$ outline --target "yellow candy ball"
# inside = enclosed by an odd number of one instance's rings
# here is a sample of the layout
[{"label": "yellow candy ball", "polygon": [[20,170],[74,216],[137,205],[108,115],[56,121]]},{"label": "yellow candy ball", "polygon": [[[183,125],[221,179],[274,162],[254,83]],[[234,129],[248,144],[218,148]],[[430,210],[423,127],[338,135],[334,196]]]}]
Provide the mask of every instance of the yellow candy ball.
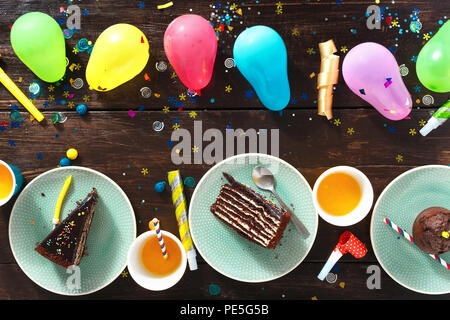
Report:
[{"label": "yellow candy ball", "polygon": [[78,156],[78,151],[76,150],[77,149],[71,148],[67,150],[66,154],[67,158],[71,160],[75,160]]}]

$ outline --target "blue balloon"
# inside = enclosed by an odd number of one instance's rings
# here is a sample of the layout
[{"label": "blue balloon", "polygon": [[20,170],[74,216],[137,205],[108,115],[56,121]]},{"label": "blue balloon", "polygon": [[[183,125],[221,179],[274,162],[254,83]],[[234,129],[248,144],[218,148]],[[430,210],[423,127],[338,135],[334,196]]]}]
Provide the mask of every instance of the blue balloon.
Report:
[{"label": "blue balloon", "polygon": [[250,83],[253,87],[261,102],[265,106],[270,110],[277,111],[284,109],[290,101],[290,89],[287,72],[287,53],[285,45],[280,35],[274,30],[266,26],[254,26],[243,31],[237,38],[234,45],[233,52],[235,64],[239,70]]}]

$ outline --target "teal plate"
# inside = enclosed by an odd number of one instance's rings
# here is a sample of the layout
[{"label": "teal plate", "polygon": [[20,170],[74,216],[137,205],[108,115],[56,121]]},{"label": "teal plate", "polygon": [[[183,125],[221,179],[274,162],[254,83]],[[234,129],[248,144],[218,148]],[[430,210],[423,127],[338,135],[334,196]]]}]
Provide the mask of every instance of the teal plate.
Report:
[{"label": "teal plate", "polygon": [[[436,206],[450,208],[450,166],[430,165],[412,169],[400,175],[387,186],[380,196],[375,206],[371,224],[371,240],[375,255],[383,268],[398,283],[411,290],[426,294],[443,294],[450,293],[450,272],[413,244],[401,236],[390,227],[383,222],[385,216],[412,236],[412,227],[415,219],[420,212],[429,207]],[[450,264],[450,252],[439,256]]]},{"label": "teal plate", "polygon": [[[313,244],[318,229],[318,216],[313,204],[311,188],[306,180],[293,166],[278,158],[263,154],[242,154],[225,159],[217,164],[204,175],[198,184],[191,199],[189,210],[189,221],[190,229],[195,246],[206,262],[219,272],[228,277],[237,280],[247,282],[261,282],[273,280],[287,274],[299,265],[307,255]],[[311,234],[307,239],[303,239],[292,223],[289,223],[278,246],[274,249],[266,249],[245,239],[213,215],[209,208],[215,201],[223,184],[227,183],[222,173],[226,172],[242,183],[263,194],[271,200],[276,201],[268,192],[259,190],[253,182],[251,176],[252,169],[259,165],[265,166],[273,172],[276,180],[276,189],[281,198],[291,207],[296,215],[304,224]]]},{"label": "teal plate", "polygon": [[[82,295],[91,293],[105,287],[118,277],[126,266],[128,250],[136,236],[136,223],[133,209],[128,198],[119,186],[109,178],[99,172],[86,168],[74,166],[54,169],[40,175],[33,180],[23,189],[14,206],[10,217],[9,228],[9,238],[12,251],[19,266],[30,279],[43,288],[55,293],[63,295]],[[76,201],[82,200],[95,187],[99,195],[86,245],[88,255],[82,258],[78,269],[67,270],[43,257],[34,250],[37,243],[42,241],[53,228],[52,219],[57,199],[65,180],[69,175],[73,176],[72,182],[62,206],[60,219],[64,219],[70,211],[76,207]]]}]

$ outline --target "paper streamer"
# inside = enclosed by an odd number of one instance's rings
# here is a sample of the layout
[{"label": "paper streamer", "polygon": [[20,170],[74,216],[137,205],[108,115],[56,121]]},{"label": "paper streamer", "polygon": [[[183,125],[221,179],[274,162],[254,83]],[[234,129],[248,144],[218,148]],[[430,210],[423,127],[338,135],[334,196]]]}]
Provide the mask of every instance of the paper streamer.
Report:
[{"label": "paper streamer", "polygon": [[339,241],[318,276],[319,279],[323,281],[333,267],[337,262],[345,253],[349,253],[353,255],[357,259],[364,257],[367,252],[367,248],[365,246],[358,238],[348,231],[345,231],[340,237]]},{"label": "paper streamer", "polygon": [[179,170],[175,170],[168,173],[168,180],[172,194],[172,201],[175,208],[175,213],[179,230],[180,238],[183,245],[187,254],[187,257],[190,270],[192,271],[197,269],[196,253],[195,249],[193,245],[191,234],[190,234],[187,216],[187,202],[184,194],[184,190],[183,181],[180,174]]},{"label": "paper streamer", "polygon": [[332,117],[332,109],[333,87],[338,82],[339,70],[339,56],[333,54],[338,51],[337,50],[332,39],[327,41],[319,44],[319,48],[321,59],[320,73],[318,75],[317,89],[319,90],[318,95],[318,115],[326,116],[329,121]]}]

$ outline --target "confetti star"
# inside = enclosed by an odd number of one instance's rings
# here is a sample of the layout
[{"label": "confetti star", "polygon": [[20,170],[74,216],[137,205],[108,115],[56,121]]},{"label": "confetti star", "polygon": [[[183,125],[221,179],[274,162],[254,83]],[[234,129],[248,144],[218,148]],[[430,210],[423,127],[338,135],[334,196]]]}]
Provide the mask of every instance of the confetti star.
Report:
[{"label": "confetti star", "polygon": [[43,156],[42,153],[38,153],[36,157],[38,160],[42,160]]},{"label": "confetti star", "polygon": [[71,101],[66,105],[71,109],[75,106],[75,103]]},{"label": "confetti star", "polygon": [[174,130],[178,130],[180,127],[181,126],[177,123],[173,124],[172,126]]},{"label": "confetti star", "polygon": [[138,3],[138,7],[140,8],[144,8],[145,7],[145,3],[143,1],[139,1]]},{"label": "confetti star", "polygon": [[333,122],[335,126],[339,126],[341,123],[341,121],[338,117],[336,120],[335,118]]},{"label": "confetti star", "polygon": [[198,114],[194,111],[192,111],[189,113],[189,117],[195,119],[197,115]]},{"label": "confetti star", "polygon": [[167,113],[171,110],[166,106],[163,107],[163,112],[166,113]]},{"label": "confetti star", "polygon": [[142,168],[141,172],[144,176],[148,174],[149,172],[148,168]]},{"label": "confetti star", "polygon": [[282,6],[283,6],[281,2],[277,2],[276,4],[277,8],[282,8]]},{"label": "confetti star", "polygon": [[171,77],[172,79],[177,78],[177,74],[174,72],[173,71]]},{"label": "confetti star", "polygon": [[11,140],[7,143],[12,147],[16,146],[15,140]]},{"label": "confetti star", "polygon": [[128,276],[128,272],[124,270],[121,274],[122,278],[126,278]]},{"label": "confetti star", "polygon": [[298,28],[294,28],[291,30],[291,34],[294,36],[298,36],[299,35],[299,31]]},{"label": "confetti star", "polygon": [[193,148],[192,146],[192,150],[195,154],[196,153],[199,151],[199,147],[198,146],[194,146]]},{"label": "confetti star", "polygon": [[427,41],[432,37],[428,34],[430,33],[425,33],[427,34],[423,34],[423,39]]},{"label": "confetti star", "polygon": [[340,51],[344,53],[346,53],[348,51],[348,47],[346,46],[341,46],[341,47]]},{"label": "confetti star", "polygon": [[75,55],[76,54],[79,53],[78,49],[75,47],[74,47],[72,51]]},{"label": "confetti star", "polygon": [[79,63],[77,63],[74,68],[76,70],[80,70],[81,68],[81,64]]},{"label": "confetti star", "polygon": [[308,48],[306,52],[310,55],[311,55],[315,53],[313,48]]},{"label": "confetti star", "polygon": [[187,100],[186,99],[186,95],[183,93],[179,95],[180,102],[181,101]]},{"label": "confetti star", "polygon": [[398,27],[398,21],[397,20],[393,20],[391,23],[392,26],[397,27]]},{"label": "confetti star", "polygon": [[55,101],[55,97],[53,95],[49,95],[48,100],[51,102]]},{"label": "confetti star", "polygon": [[230,9],[234,11],[235,10],[239,7],[234,3],[230,6]]},{"label": "confetti star", "polygon": [[85,17],[86,16],[89,14],[89,10],[85,9],[82,11],[82,13]]},{"label": "confetti star", "polygon": [[417,93],[421,91],[421,86],[417,85],[414,87],[414,91]]},{"label": "confetti star", "polygon": [[277,13],[275,14],[279,14],[277,15],[284,13],[282,11],[282,7],[278,7],[280,8],[277,8],[275,12]]},{"label": "confetti star", "polygon": [[419,122],[419,125],[423,127],[426,123],[426,120],[425,122],[422,118]]},{"label": "confetti star", "polygon": [[355,132],[354,128],[348,128],[347,131],[348,134],[351,135],[354,133],[355,133]]},{"label": "confetti star", "polygon": [[48,87],[48,91],[50,92],[53,92],[55,88],[53,85],[51,85]]},{"label": "confetti star", "polygon": [[83,97],[83,101],[86,102],[90,101],[90,97],[88,95],[84,95]]},{"label": "confetti star", "polygon": [[411,59],[411,61],[416,63],[417,61],[417,56],[412,56]]},{"label": "confetti star", "polygon": [[228,93],[232,91],[232,87],[229,85],[228,84],[225,88],[225,91]]},{"label": "confetti star", "polygon": [[70,94],[68,91],[64,91],[63,94],[63,95],[66,99]]},{"label": "confetti star", "polygon": [[414,128],[410,128],[409,130],[409,134],[413,136],[416,134],[417,134],[416,129]]},{"label": "confetti star", "polygon": [[399,154],[398,156],[397,154],[396,160],[398,163],[403,162],[403,156]]}]

